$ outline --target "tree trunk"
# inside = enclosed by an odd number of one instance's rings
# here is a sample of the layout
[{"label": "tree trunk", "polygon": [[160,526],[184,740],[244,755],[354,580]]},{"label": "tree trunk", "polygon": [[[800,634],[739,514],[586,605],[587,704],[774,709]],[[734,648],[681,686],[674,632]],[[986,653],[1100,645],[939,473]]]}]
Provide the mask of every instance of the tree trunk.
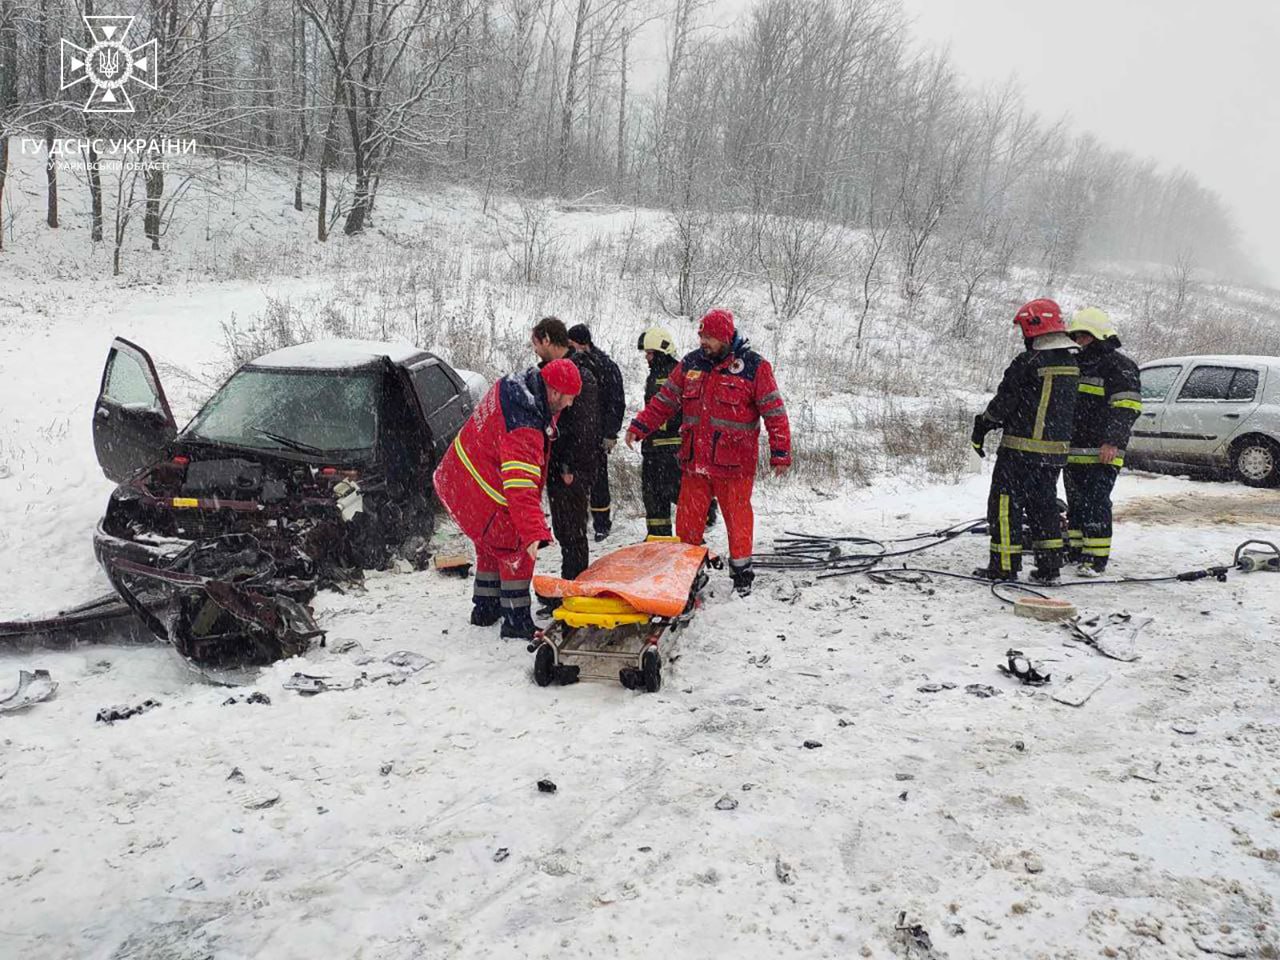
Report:
[{"label": "tree trunk", "polygon": [[303,209],[303,175],[307,151],[309,146],[310,134],[307,111],[307,58],[305,16],[298,16],[298,30],[296,34],[298,70],[297,75],[298,89],[299,145],[294,195],[294,209],[300,213]]},{"label": "tree trunk", "polygon": [[328,241],[328,170],[335,161],[337,154],[337,128],[338,98],[342,81],[338,79],[334,93],[335,99],[331,108],[321,152],[319,195],[318,204],[317,239],[322,242]]},{"label": "tree trunk", "polygon": [[628,56],[629,30],[625,26],[622,33],[620,57],[620,81],[617,144],[616,190],[620,198],[623,192],[627,170],[626,147],[626,123],[628,71]]},{"label": "tree trunk", "polygon": [[18,67],[16,11],[12,0],[0,0],[0,251],[4,246],[5,204],[5,190],[9,166],[9,138],[12,132],[9,127],[10,118],[17,106]]},{"label": "tree trunk", "polygon": [[[59,225],[57,183],[57,168],[54,162],[52,152],[54,133],[52,126],[47,126],[45,130],[47,197],[47,225],[55,230]],[[49,12],[49,0],[42,0],[41,4],[39,28],[38,83],[38,91],[41,102],[47,104],[49,100],[48,64],[49,32],[48,28]]]},{"label": "tree trunk", "polygon": [[159,161],[153,167],[149,166],[145,172],[146,208],[144,219],[144,233],[151,242],[151,249],[157,252],[160,248],[161,214],[161,200],[164,189],[164,171]]},{"label": "tree trunk", "polygon": [[[86,137],[90,143],[86,155],[86,169],[91,199],[91,240],[96,243],[103,240],[103,204],[101,179],[99,165],[99,155],[92,145],[95,134],[95,129],[89,114],[85,114],[85,123]],[[94,0],[84,0],[84,16],[91,16],[95,15]],[[95,42],[91,33],[86,28],[86,44],[91,48]]]},{"label": "tree trunk", "polygon": [[565,189],[570,164],[571,136],[576,96],[577,75],[580,64],[581,48],[586,19],[589,11],[590,0],[578,0],[578,5],[567,71],[561,118],[560,140],[557,163],[557,180],[561,190]]}]

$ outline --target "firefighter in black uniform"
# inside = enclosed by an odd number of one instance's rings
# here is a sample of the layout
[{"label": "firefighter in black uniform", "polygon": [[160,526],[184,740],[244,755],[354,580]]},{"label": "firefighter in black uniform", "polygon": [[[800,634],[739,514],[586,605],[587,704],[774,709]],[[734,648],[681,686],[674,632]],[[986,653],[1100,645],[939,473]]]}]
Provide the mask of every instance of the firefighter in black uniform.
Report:
[{"label": "firefighter in black uniform", "polygon": [[[642,440],[642,492],[647,524],[647,539],[673,537],[672,509],[679,497],[682,474],[678,456],[681,443],[680,430],[682,415],[678,413]],[[649,370],[644,387],[644,406],[661,390],[678,361],[673,334],[663,327],[650,327],[640,337],[636,347],[645,353]],[[715,524],[718,511],[716,500],[712,500],[709,510],[708,527]]]},{"label": "firefighter in black uniform", "polygon": [[979,456],[985,456],[983,445],[986,433],[999,427],[1003,432],[992,477],[987,516],[990,538],[989,564],[974,574],[994,580],[1016,580],[1021,566],[1025,523],[1036,562],[1031,578],[1048,583],[1058,578],[1064,559],[1063,532],[1056,498],[1058,477],[1067,459],[1072,433],[1079,375],[1076,355],[1079,349],[1067,334],[1057,302],[1037,298],[1020,309],[1013,320],[1022,330],[1027,349],[1012,360],[996,393],[984,412],[976,416],[971,440]]},{"label": "firefighter in black uniform", "polygon": [[1142,408],[1138,365],[1119,350],[1121,344],[1108,314],[1094,307],[1075,312],[1067,327],[1068,333],[1082,349],[1078,357],[1080,373],[1071,447],[1063,475],[1068,505],[1068,558],[1082,563],[1081,574],[1103,573],[1110,557],[1112,532],[1112,494],[1130,434]]},{"label": "firefighter in black uniform", "polygon": [[[647,521],[647,539],[673,537],[672,506],[678,499],[681,483],[681,470],[677,456],[681,442],[680,432],[681,416],[677,414],[642,440],[642,493]],[[662,388],[678,361],[672,334],[664,328],[652,327],[643,332],[636,346],[646,354],[649,370],[644,389],[644,406]]]},{"label": "firefighter in black uniform", "polygon": [[597,383],[583,355],[572,349],[563,322],[552,316],[538,321],[531,334],[531,344],[542,368],[555,359],[568,358],[578,366],[582,381],[581,393],[573,405],[560,413],[556,425],[556,434],[550,449],[546,487],[550,508],[553,533],[562,550],[561,577],[574,580],[589,564],[589,549],[587,532],[589,495],[598,474],[604,468],[597,399]]},{"label": "firefighter in black uniform", "polygon": [[611,496],[609,484],[608,457],[616,445],[625,414],[625,394],[623,380],[620,370],[612,358],[599,347],[593,344],[590,329],[584,324],[577,324],[568,330],[569,342],[584,361],[579,367],[584,366],[591,371],[598,385],[599,397],[599,423],[602,440],[600,467],[590,491],[590,509],[596,542],[603,541],[611,531]]}]

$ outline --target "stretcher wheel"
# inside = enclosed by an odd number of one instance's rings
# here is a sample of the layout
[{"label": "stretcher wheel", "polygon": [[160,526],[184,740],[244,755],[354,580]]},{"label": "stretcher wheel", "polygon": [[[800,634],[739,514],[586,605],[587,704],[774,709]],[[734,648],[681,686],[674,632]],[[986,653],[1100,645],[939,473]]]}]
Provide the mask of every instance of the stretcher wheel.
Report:
[{"label": "stretcher wheel", "polygon": [[641,666],[642,682],[645,690],[650,693],[657,692],[661,686],[661,660],[657,650],[652,648],[644,650],[641,659]]},{"label": "stretcher wheel", "polygon": [[555,676],[555,654],[551,645],[544,642],[536,650],[534,662],[534,679],[538,686],[543,687],[550,685]]}]

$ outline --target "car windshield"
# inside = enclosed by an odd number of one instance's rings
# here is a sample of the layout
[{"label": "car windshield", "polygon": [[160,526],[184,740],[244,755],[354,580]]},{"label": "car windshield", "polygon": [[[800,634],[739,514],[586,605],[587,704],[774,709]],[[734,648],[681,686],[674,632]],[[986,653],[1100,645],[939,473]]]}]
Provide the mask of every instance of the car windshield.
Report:
[{"label": "car windshield", "polygon": [[244,368],[238,372],[212,397],[183,433],[184,437],[254,448],[303,452],[351,452],[372,449],[376,435],[376,376],[374,371],[311,372]]}]

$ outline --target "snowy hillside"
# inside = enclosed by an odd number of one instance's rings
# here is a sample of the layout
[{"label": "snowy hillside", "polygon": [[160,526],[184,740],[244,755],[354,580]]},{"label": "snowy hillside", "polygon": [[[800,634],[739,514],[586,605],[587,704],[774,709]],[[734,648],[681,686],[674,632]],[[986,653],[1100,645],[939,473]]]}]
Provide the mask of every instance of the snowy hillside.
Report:
[{"label": "snowy hillside", "polygon": [[[0,696],[21,669],[47,668],[61,685],[54,699],[0,719],[1,956],[36,958],[438,957],[732,957],[1141,958],[1280,955],[1280,716],[1276,707],[1280,593],[1269,573],[1185,583],[1063,588],[1086,611],[1154,618],[1137,637],[1137,661],[1108,660],[1055,627],[1017,617],[982,586],[937,576],[916,585],[763,573],[751,598],[734,598],[719,574],[654,696],[601,685],[535,688],[526,649],[466,623],[470,585],[433,573],[373,573],[362,592],[323,595],[316,609],[330,642],[304,659],[308,672],[357,677],[356,659],[411,649],[432,662],[406,679],[304,698],[280,686],[304,661],[277,663],[237,691],[202,684],[169,649],[93,647],[0,656]],[[369,235],[314,242],[314,210],[293,211],[288,177],[237,168],[224,171],[225,195],[189,195],[159,255],[130,242],[115,278],[109,250],[91,251],[76,190],[66,190],[64,228],[0,256],[0,620],[47,613],[105,591],[89,542],[111,488],[94,461],[89,418],[110,339],[125,335],[153,352],[180,421],[246,356],[308,337],[355,336],[410,340],[490,377],[526,363],[529,321],[545,312],[588,323],[623,367],[635,409],[643,373],[635,341],[670,283],[661,261],[671,222],[660,211],[537,206],[384,184]],[[851,279],[832,285],[789,325],[774,317],[765,280],[746,270],[723,299],[776,368],[797,435],[797,471],[786,482],[760,481],[758,546],[789,530],[893,538],[944,527],[984,512],[988,466],[968,451],[968,423],[1015,348],[1011,307],[1041,291],[1035,270],[1019,269],[983,290],[967,334],[955,333],[949,294],[927,296],[908,320],[893,275],[883,276],[857,346],[862,293]],[[1069,310],[1092,303],[1110,310],[1138,358],[1211,348],[1280,353],[1280,295],[1194,279],[1175,313],[1168,276],[1134,267],[1072,276],[1054,291]],[[1227,562],[1240,540],[1276,536],[1276,492],[1127,474],[1120,481],[1115,573],[1145,578]],[[635,456],[620,450],[618,545],[642,537]],[[964,573],[986,559],[983,538],[964,537],[921,557],[923,566]],[[1045,661],[1054,683],[1028,689],[996,672],[1011,647]],[[39,167],[27,164],[9,182],[15,222],[39,221]],[[1067,677],[1103,685],[1079,708],[1050,699]],[[159,707],[111,725],[93,722],[98,709],[153,699]],[[688,319],[666,319],[687,347],[694,341]],[[520,245],[532,217],[545,244]],[[271,703],[223,703],[256,691]]]}]

